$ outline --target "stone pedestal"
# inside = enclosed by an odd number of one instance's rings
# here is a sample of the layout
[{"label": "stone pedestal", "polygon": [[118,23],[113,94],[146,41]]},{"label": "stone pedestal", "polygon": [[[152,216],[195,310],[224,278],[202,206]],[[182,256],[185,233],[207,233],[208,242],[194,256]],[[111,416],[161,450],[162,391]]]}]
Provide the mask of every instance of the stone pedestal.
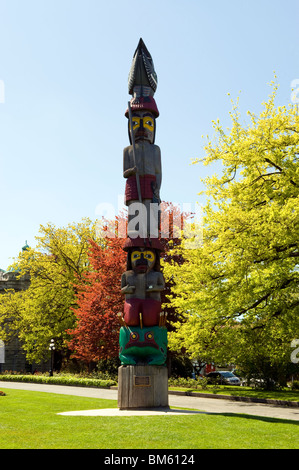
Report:
[{"label": "stone pedestal", "polygon": [[118,373],[118,409],[124,409],[168,407],[168,371],[165,366],[135,365],[119,366]]}]

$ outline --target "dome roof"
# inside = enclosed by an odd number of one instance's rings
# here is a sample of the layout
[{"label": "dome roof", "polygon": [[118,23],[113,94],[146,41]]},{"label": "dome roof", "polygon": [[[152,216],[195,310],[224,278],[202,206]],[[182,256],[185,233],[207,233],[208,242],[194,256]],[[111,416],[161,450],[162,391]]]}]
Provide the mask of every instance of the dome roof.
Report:
[{"label": "dome roof", "polygon": [[30,248],[28,244],[27,243],[27,239],[25,243],[25,244],[22,248],[22,252],[23,252],[29,249]]}]

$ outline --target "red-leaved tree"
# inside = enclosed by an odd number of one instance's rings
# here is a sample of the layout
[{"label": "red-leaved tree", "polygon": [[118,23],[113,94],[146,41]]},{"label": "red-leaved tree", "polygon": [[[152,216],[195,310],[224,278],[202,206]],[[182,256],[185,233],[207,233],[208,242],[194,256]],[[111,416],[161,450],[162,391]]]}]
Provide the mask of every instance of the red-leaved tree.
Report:
[{"label": "red-leaved tree", "polygon": [[[117,313],[123,311],[124,297],[120,291],[120,282],[122,273],[126,270],[126,254],[123,250],[125,239],[121,236],[126,225],[126,215],[122,214],[113,221],[104,222],[102,229],[105,236],[103,246],[99,245],[91,240],[89,258],[91,270],[84,275],[83,282],[76,286],[78,308],[73,309],[77,320],[76,327],[68,332],[72,337],[68,344],[69,349],[74,352],[71,356],[87,363],[95,362],[117,356],[119,351],[119,330],[120,326]],[[161,206],[162,212],[162,236],[161,241],[165,251],[161,254],[165,262],[174,261],[179,264],[183,262],[182,258],[171,255],[170,240],[173,247],[181,244],[180,231],[191,214],[181,213],[179,207],[164,202]],[[168,319],[172,321],[176,319],[175,311],[169,304],[167,297],[170,294],[173,280],[166,280],[165,290],[162,294],[163,308],[168,315]]]},{"label": "red-leaved tree", "polygon": [[82,360],[87,363],[94,362],[112,357],[116,357],[118,353],[119,323],[117,313],[123,311],[123,297],[120,291],[120,281],[122,273],[125,271],[126,261],[126,254],[122,248],[125,239],[117,238],[106,238],[103,247],[91,240],[90,243],[90,253],[89,257],[91,268],[90,272],[85,274],[84,283],[77,286],[77,298],[78,308],[74,309],[77,320],[76,328],[68,332],[72,337],[68,345],[69,349],[73,352],[72,357]]}]

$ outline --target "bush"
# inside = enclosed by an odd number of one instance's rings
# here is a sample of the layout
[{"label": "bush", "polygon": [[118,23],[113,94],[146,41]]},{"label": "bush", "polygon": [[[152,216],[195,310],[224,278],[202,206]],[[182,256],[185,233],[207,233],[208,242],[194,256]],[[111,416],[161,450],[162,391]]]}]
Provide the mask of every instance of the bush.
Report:
[{"label": "bush", "polygon": [[195,389],[202,389],[202,390],[207,388],[207,379],[204,377],[196,379],[180,377],[171,378],[168,380],[169,386],[175,387],[179,387]]},{"label": "bush", "polygon": [[13,381],[18,382],[50,384],[59,385],[80,386],[106,388],[116,385],[116,382],[113,380],[108,380],[88,378],[84,378],[68,376],[60,376],[58,375],[51,377],[43,375],[7,375],[0,375],[0,381]]},{"label": "bush", "polygon": [[294,380],[291,385],[291,389],[294,390],[299,390],[299,380]]},{"label": "bush", "polygon": [[121,363],[118,357],[114,357],[114,358],[105,359],[99,361],[96,366],[96,370],[94,373],[95,378],[108,379],[114,380],[117,381],[118,379],[118,369],[121,364]]}]

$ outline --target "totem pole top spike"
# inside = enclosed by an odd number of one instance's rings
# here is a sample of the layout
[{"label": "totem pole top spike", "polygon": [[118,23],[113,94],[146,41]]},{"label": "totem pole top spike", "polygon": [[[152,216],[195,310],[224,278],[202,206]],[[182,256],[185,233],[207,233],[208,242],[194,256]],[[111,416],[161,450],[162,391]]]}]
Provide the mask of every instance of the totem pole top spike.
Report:
[{"label": "totem pole top spike", "polygon": [[129,94],[134,95],[134,87],[137,86],[145,87],[149,88],[148,92],[152,97],[155,92],[157,88],[157,76],[154,67],[153,61],[151,56],[141,37],[139,42],[134,54],[128,80],[128,86]]},{"label": "totem pole top spike", "polygon": [[[155,117],[159,117],[159,112],[153,96],[157,88],[157,81],[158,83],[157,75],[155,71],[153,61],[151,56],[141,37],[134,54],[128,80],[128,91],[133,97],[131,100],[131,105],[132,111],[150,111]],[[125,115],[128,119],[129,114],[127,109]]]}]

